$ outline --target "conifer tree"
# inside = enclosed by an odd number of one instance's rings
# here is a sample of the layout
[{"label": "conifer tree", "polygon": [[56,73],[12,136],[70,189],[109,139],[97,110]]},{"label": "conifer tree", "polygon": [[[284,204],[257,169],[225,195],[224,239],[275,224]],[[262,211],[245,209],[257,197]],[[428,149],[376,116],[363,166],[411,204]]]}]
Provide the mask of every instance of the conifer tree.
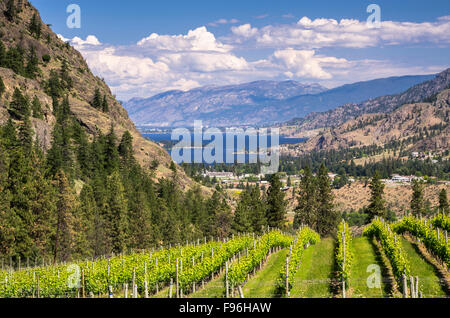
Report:
[{"label": "conifer tree", "polygon": [[331,181],[328,175],[328,171],[324,164],[322,164],[319,171],[317,178],[317,220],[316,229],[319,234],[323,236],[333,233],[337,226],[338,222],[338,215],[334,208],[333,199],[334,201],[331,185]]},{"label": "conifer tree", "polygon": [[386,217],[386,211],[385,202],[383,198],[384,190],[385,185],[381,181],[381,177],[378,171],[376,171],[373,176],[373,177],[369,186],[371,190],[371,194],[370,203],[368,207],[367,211],[370,217],[370,220],[374,219],[377,216],[382,217]]},{"label": "conifer tree", "polygon": [[38,18],[36,13],[34,13],[30,21],[29,28],[29,30],[30,34],[34,36],[35,38],[39,39],[41,35],[41,25]]},{"label": "conifer tree", "polygon": [[107,179],[107,222],[108,236],[110,239],[110,250],[116,254],[124,251],[127,245],[127,238],[126,236],[128,224],[127,215],[127,202],[125,196],[125,190],[122,184],[120,174],[115,170]]},{"label": "conifer tree", "polygon": [[30,108],[28,99],[26,98],[18,88],[15,88],[10,106],[8,110],[12,118],[16,120],[23,120],[28,117],[30,116]]},{"label": "conifer tree", "polygon": [[416,180],[413,180],[412,184],[412,188],[413,192],[410,205],[411,207],[411,211],[413,215],[419,217],[424,215],[425,213],[425,203],[423,190],[423,186],[420,181]]},{"label": "conifer tree", "polygon": [[102,109],[102,98],[100,92],[100,91],[97,87],[95,90],[93,99],[91,103],[91,106],[97,109]]},{"label": "conifer tree", "polygon": [[299,228],[302,224],[310,226],[312,228],[316,228],[317,220],[317,204],[316,185],[316,181],[312,174],[311,169],[307,165],[300,179],[300,191],[297,197],[297,206],[295,210],[294,224],[294,228]]},{"label": "conifer tree", "polygon": [[271,178],[267,196],[267,204],[266,217],[268,226],[272,228],[281,228],[285,220],[286,208],[286,201],[284,200],[285,194],[281,191],[282,185],[278,174],[274,174]]},{"label": "conifer tree", "polygon": [[266,217],[265,212],[267,208],[266,203],[261,197],[261,192],[258,186],[254,186],[249,189],[250,206],[250,214],[252,225],[252,231],[258,234],[262,233],[267,224],[267,220]]},{"label": "conifer tree", "polygon": [[4,13],[7,18],[9,21],[13,21],[17,16],[18,10],[17,6],[16,8],[15,0],[8,0],[6,7],[6,9]]},{"label": "conifer tree", "polygon": [[252,232],[253,229],[251,215],[249,207],[250,199],[250,195],[248,189],[245,189],[241,194],[234,216],[232,228],[235,233],[247,233]]},{"label": "conifer tree", "polygon": [[106,137],[105,152],[105,171],[109,174],[119,169],[120,161],[120,160],[117,143],[117,138],[115,134],[113,125],[111,125],[110,130],[110,131]]},{"label": "conifer tree", "polygon": [[39,71],[39,67],[38,66],[39,62],[34,48],[32,48],[29,54],[27,64],[24,72],[26,77],[34,79]]},{"label": "conifer tree", "polygon": [[121,142],[120,142],[118,150],[124,164],[127,165],[133,162],[134,158],[133,145],[133,138],[129,131],[127,129],[122,136]]},{"label": "conifer tree", "polygon": [[107,95],[104,95],[102,103],[102,110],[104,113],[108,113],[109,111],[109,107],[108,102],[106,96]]},{"label": "conifer tree", "polygon": [[439,210],[440,212],[445,214],[449,214],[450,210],[448,201],[446,189],[442,189],[439,194]]},{"label": "conifer tree", "polygon": [[6,88],[4,84],[3,80],[0,76],[0,98],[2,97],[5,91],[5,87]]},{"label": "conifer tree", "polygon": [[63,171],[59,171],[56,178],[58,190],[57,197],[57,218],[55,239],[54,252],[54,264],[58,261],[70,261],[71,259],[74,248],[75,228],[74,212],[77,207],[77,204],[75,195],[64,172]]},{"label": "conifer tree", "polygon": [[44,119],[42,107],[41,103],[37,97],[38,96],[35,96],[32,102],[31,111],[32,109],[32,116],[35,118],[42,119],[40,120]]}]

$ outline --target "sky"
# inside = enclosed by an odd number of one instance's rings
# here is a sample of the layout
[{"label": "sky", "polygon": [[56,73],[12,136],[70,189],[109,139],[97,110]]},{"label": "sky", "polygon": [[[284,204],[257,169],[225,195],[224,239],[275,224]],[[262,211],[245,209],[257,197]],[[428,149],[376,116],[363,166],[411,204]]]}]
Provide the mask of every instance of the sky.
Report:
[{"label": "sky", "polygon": [[[305,83],[318,83],[330,88],[350,83],[391,76],[433,74],[450,67],[450,0],[414,0],[379,1],[349,0],[342,1],[330,0],[257,0],[197,1],[89,0],[30,0],[40,12],[42,18],[64,41],[68,41],[83,54],[94,73],[104,78],[119,99],[125,101],[135,97],[148,97],[170,90],[187,90],[203,86],[238,84],[258,80],[293,80]],[[80,7],[80,28],[68,28],[67,19],[73,13],[66,10],[71,3]],[[377,4],[381,20],[377,23],[367,24],[368,18],[377,11],[367,11],[370,4]]]}]

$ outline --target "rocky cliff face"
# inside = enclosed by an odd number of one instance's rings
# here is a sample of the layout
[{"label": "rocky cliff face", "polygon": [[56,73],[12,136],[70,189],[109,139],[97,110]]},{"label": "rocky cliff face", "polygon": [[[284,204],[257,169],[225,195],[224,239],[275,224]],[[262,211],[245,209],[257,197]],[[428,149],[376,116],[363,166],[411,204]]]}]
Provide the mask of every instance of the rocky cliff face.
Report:
[{"label": "rocky cliff face", "polygon": [[[116,135],[120,138],[127,129],[134,138],[133,145],[136,157],[143,167],[149,167],[151,162],[156,159],[160,164],[156,172],[156,177],[168,177],[172,173],[170,169],[171,158],[162,148],[141,136],[128,116],[127,112],[112,94],[108,86],[103,80],[92,73],[82,55],[72,47],[59,39],[49,26],[42,22],[38,12],[27,0],[22,1],[15,1],[16,7],[16,15],[12,20],[8,14],[7,1],[0,1],[0,38],[6,49],[18,47],[25,52],[25,58],[33,49],[36,54],[39,68],[37,76],[33,79],[27,78],[18,74],[9,68],[0,68],[0,76],[3,80],[5,87],[5,91],[0,100],[0,125],[8,119],[8,109],[14,89],[18,87],[31,100],[36,96],[42,104],[44,116],[43,120],[33,118],[33,127],[39,140],[45,149],[48,149],[51,143],[51,134],[55,120],[52,107],[52,99],[47,93],[46,86],[52,70],[59,72],[65,60],[68,72],[73,84],[68,93],[71,110],[77,119],[91,137],[99,130],[106,134],[113,125]],[[106,99],[109,106],[109,112],[103,112],[91,106],[96,88]],[[35,14],[40,25],[40,36],[38,37],[30,32],[30,22]],[[181,185],[188,187],[193,183],[180,169],[179,173]]]}]

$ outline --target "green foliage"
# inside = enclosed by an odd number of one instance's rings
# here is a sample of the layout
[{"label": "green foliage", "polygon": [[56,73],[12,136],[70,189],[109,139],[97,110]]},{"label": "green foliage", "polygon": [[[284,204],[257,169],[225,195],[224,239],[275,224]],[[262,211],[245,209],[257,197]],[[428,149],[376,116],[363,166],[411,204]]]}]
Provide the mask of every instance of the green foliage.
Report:
[{"label": "green foliage", "polygon": [[287,248],[291,244],[292,238],[278,231],[271,231],[255,241],[252,249],[246,251],[246,255],[237,263],[233,263],[228,270],[228,278],[230,285],[236,287],[245,283],[248,274],[249,274],[265,259],[272,248],[279,247]]},{"label": "green foliage", "polygon": [[48,63],[51,61],[51,56],[48,54],[46,54],[42,56],[42,61],[47,64]]},{"label": "green foliage", "polygon": [[364,229],[363,235],[364,235],[370,238],[374,237],[381,242],[380,243],[383,250],[390,262],[392,267],[395,278],[400,289],[402,288],[403,275],[408,277],[410,273],[409,265],[405,253],[401,249],[401,244],[399,240],[394,236],[394,232],[389,225],[379,220],[374,220],[372,224]]},{"label": "green foliage", "polygon": [[40,120],[44,119],[44,115],[43,113],[42,106],[37,96],[35,96],[32,102],[31,108],[32,114],[33,117],[35,118],[42,119]]},{"label": "green foliage", "polygon": [[370,203],[368,207],[367,211],[372,221],[376,217],[385,217],[386,211],[385,202],[383,198],[384,190],[384,185],[381,181],[381,177],[377,170],[372,179],[370,184],[371,194]]},{"label": "green foliage", "polygon": [[0,98],[2,97],[4,93],[6,88],[4,84],[3,80],[0,76]]},{"label": "green foliage", "polygon": [[[432,251],[434,255],[438,256],[443,262],[450,266],[450,246],[445,242],[445,238],[441,234],[438,238],[437,230],[432,227],[432,222],[426,224],[426,220],[422,221],[419,219],[412,217],[406,217],[400,222],[395,224],[393,228],[395,232],[399,234],[408,233],[420,239],[427,248],[428,250]],[[434,221],[438,223],[440,221]]]},{"label": "green foliage", "polygon": [[446,189],[442,189],[439,194],[439,210],[440,212],[448,215],[450,212],[450,208],[448,200],[447,195]]},{"label": "green foliage", "polygon": [[41,24],[38,17],[36,13],[34,13],[30,21],[29,28],[28,26],[30,34],[36,38],[37,39],[39,39],[41,35]]},{"label": "green foliage", "polygon": [[94,94],[94,96],[91,103],[91,106],[97,109],[102,109],[102,105],[103,101],[101,96],[100,91],[98,88],[96,88]]},{"label": "green foliage", "polygon": [[270,180],[270,186],[267,193],[267,204],[266,217],[268,226],[275,228],[282,228],[284,224],[285,220],[286,208],[285,193],[281,190],[282,184],[278,175],[279,174],[273,174]]},{"label": "green foliage", "polygon": [[[351,276],[352,267],[354,258],[355,257],[354,252],[352,245],[352,237],[350,231],[349,225],[344,221],[339,224],[337,232],[337,242],[335,252],[335,259],[337,279],[341,281],[345,280],[348,287],[349,280]],[[345,251],[345,264],[344,261],[344,249]]]},{"label": "green foliage", "polygon": [[15,88],[12,99],[8,111],[11,117],[16,120],[23,120],[28,117],[30,116],[30,107],[28,98],[24,96],[20,90],[21,89]]},{"label": "green foliage", "polygon": [[411,211],[413,215],[418,217],[423,216],[424,216],[425,212],[425,207],[424,192],[423,194],[424,189],[422,184],[421,182],[417,180],[413,180],[412,184],[412,188],[413,192],[411,202]]},{"label": "green foliage", "polygon": [[[291,246],[289,258],[289,266],[288,270],[289,284],[289,291],[293,288],[295,281],[294,279],[298,270],[302,257],[304,250],[310,246],[320,242],[320,235],[315,232],[307,227],[303,227],[298,231],[297,236]],[[279,273],[279,277],[277,281],[277,288],[280,294],[285,294],[286,290],[286,275],[287,271],[286,266],[286,262]]]}]

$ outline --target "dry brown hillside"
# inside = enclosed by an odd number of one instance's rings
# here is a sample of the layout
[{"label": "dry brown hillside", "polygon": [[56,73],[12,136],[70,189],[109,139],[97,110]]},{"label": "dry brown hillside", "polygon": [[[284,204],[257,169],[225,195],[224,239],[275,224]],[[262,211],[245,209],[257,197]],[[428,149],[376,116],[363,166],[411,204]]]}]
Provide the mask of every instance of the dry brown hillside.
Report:
[{"label": "dry brown hillside", "polygon": [[[127,112],[116,99],[108,86],[103,80],[92,73],[82,55],[71,46],[60,40],[50,27],[40,20],[39,13],[27,0],[16,2],[22,5],[17,16],[13,21],[8,20],[4,13],[7,1],[1,0],[0,5],[0,32],[1,40],[7,48],[14,47],[21,47],[28,53],[33,47],[38,57],[40,73],[35,80],[23,77],[6,68],[0,68],[0,75],[7,89],[0,100],[0,124],[4,124],[8,117],[7,109],[15,87],[19,87],[32,100],[36,95],[43,105],[44,120],[33,119],[33,126],[37,137],[47,150],[51,142],[51,134],[55,119],[52,108],[52,99],[45,93],[45,86],[51,70],[60,70],[63,61],[67,62],[70,76],[73,81],[73,87],[69,93],[70,106],[73,113],[91,137],[95,134],[98,128],[102,133],[107,133],[112,125],[119,139],[127,129],[134,138],[134,145],[135,155],[143,167],[148,167],[153,160],[158,160],[160,164],[155,173],[156,177],[168,177],[172,173],[170,169],[171,159],[168,153],[156,144],[142,137],[129,117]],[[106,96],[109,106],[109,113],[104,113],[90,106],[96,87],[100,90],[101,94]],[[34,13],[38,15],[41,26],[41,35],[39,39],[31,35],[27,28]],[[186,188],[193,186],[193,181],[186,176],[180,167],[178,173],[181,186]],[[51,59],[47,64],[41,59],[45,55],[49,55]]]},{"label": "dry brown hillside", "polygon": [[306,152],[317,150],[324,150],[367,146],[375,144],[378,145],[383,145],[392,140],[403,140],[415,137],[419,140],[410,145],[411,150],[424,151],[440,151],[450,148],[450,90],[446,89],[439,93],[434,101],[427,103],[406,104],[387,114],[365,114],[348,121],[334,129],[331,129],[317,136],[312,138],[306,143],[301,145],[301,151]]}]

